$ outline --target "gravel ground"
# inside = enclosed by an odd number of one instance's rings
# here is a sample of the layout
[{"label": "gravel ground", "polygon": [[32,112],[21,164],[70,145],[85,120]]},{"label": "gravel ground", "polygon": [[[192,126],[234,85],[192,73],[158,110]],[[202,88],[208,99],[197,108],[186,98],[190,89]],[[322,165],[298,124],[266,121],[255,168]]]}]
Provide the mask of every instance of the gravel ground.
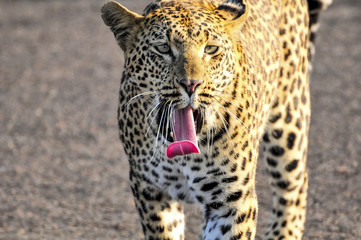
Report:
[{"label": "gravel ground", "polygon": [[[117,95],[122,65],[122,54],[116,45],[111,33],[103,24],[99,13],[104,1],[96,0],[0,0],[0,239],[114,239],[133,240],[141,239],[142,235],[128,182],[128,165],[118,138],[116,119]],[[334,5],[321,17],[322,23],[317,41],[317,50],[311,84],[313,112],[310,136],[309,159],[310,184],[308,213],[305,239],[361,240],[361,80],[361,0],[335,0]],[[258,190],[260,203],[259,230],[263,231],[266,226],[270,199],[265,172],[260,161],[258,180]],[[187,206],[188,213],[187,239],[196,239],[200,212],[198,208]],[[121,2],[132,10],[140,12],[149,1],[129,0]]]}]

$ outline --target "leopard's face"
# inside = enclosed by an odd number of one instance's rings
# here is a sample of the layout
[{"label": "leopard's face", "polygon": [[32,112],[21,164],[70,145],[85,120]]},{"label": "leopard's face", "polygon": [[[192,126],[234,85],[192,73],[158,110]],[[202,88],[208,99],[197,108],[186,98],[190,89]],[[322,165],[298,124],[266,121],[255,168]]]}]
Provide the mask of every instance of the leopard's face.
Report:
[{"label": "leopard's face", "polygon": [[[124,81],[129,81],[136,85],[140,93],[151,94],[153,101],[151,106],[148,110],[148,115],[157,115],[155,122],[150,116],[154,131],[158,130],[164,125],[170,125],[172,110],[192,107],[198,135],[201,133],[205,123],[217,117],[217,112],[222,112],[224,107],[220,103],[225,94],[231,95],[225,90],[232,82],[235,76],[236,56],[234,45],[220,16],[210,13],[211,10],[187,9],[174,3],[160,8],[147,15],[143,23],[139,28],[134,42],[130,50],[126,52],[125,77]],[[171,130],[160,130],[168,141],[172,141]],[[195,81],[194,86],[186,86],[186,81]],[[203,133],[206,134],[206,128]]]},{"label": "leopard's face", "polygon": [[[178,12],[169,17],[168,9],[161,9],[162,13],[155,13],[145,24],[144,29],[139,35],[141,41],[137,41],[135,48],[141,50],[130,55],[127,59],[139,58],[144,57],[145,62],[150,64],[143,65],[136,61],[136,68],[143,68],[142,72],[150,74],[145,80],[147,87],[141,88],[145,91],[150,91],[154,90],[158,93],[160,98],[171,101],[178,108],[183,108],[190,105],[194,108],[198,108],[202,100],[208,102],[208,99],[203,97],[201,93],[213,92],[215,88],[220,90],[230,83],[233,78],[235,61],[235,54],[232,43],[228,36],[220,24],[217,24],[216,19],[207,20],[205,19],[198,20],[193,16],[189,18],[189,27],[174,17],[183,14]],[[193,93],[188,93],[181,83],[182,79],[197,80],[199,84]],[[153,69],[159,70],[158,74],[151,74]],[[138,73],[128,71],[132,74]]]}]

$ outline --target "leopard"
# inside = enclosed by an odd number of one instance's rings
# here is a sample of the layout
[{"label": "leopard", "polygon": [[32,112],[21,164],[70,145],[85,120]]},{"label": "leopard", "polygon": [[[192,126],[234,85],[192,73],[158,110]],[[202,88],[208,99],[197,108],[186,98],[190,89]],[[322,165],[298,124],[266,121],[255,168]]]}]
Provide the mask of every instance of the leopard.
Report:
[{"label": "leopard", "polygon": [[272,206],[269,229],[259,238],[269,240],[302,239],[306,215],[308,176],[306,165],[310,119],[311,115],[309,81],[319,14],[330,4],[330,0],[156,0],[148,5],[141,15],[114,1],[106,3],[101,10],[102,19],[114,35],[116,42],[124,53],[124,63],[119,92],[118,118],[119,136],[128,159],[130,184],[145,240],[185,240],[184,203],[194,203],[202,206],[199,240],[255,240],[258,211],[256,188],[256,166],[259,158],[265,161],[272,194]]}]

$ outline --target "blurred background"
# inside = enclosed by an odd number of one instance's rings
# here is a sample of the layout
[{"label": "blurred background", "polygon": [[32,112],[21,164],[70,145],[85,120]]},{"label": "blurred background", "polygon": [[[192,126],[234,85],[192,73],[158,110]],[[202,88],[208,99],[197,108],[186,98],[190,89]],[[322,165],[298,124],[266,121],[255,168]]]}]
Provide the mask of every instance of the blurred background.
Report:
[{"label": "blurred background", "polygon": [[[128,164],[118,137],[116,115],[119,83],[123,64],[122,53],[113,39],[113,35],[102,22],[99,10],[105,1],[93,0],[0,0],[0,239],[108,239],[141,240],[142,234],[128,182]],[[321,25],[317,39],[317,50],[311,84],[313,114],[311,127],[308,164],[310,176],[308,210],[305,239],[357,240],[361,238],[361,0],[335,0],[333,5],[321,17]],[[266,228],[271,204],[265,169],[259,161],[257,180],[260,205],[259,233]],[[196,239],[201,212],[198,208],[187,206],[188,213],[186,239]],[[141,12],[149,1],[133,0],[122,0],[122,4],[134,11]]]}]

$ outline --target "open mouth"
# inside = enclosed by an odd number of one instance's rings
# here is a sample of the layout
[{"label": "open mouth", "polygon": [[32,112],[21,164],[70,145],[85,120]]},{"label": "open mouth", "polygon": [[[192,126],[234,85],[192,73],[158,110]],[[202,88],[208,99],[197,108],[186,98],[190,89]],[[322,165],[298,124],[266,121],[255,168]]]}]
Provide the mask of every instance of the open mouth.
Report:
[{"label": "open mouth", "polygon": [[[198,145],[197,134],[200,133],[203,125],[203,119],[202,115],[199,110],[192,109],[190,106],[182,109],[174,109],[171,114],[168,114],[169,110],[169,106],[165,106],[162,110],[158,117],[158,123],[160,128],[164,130],[160,132],[163,136],[170,144],[167,149],[167,157],[172,158],[176,156],[185,155],[193,153],[200,153]],[[164,115],[169,115],[169,117],[164,117]]]}]

